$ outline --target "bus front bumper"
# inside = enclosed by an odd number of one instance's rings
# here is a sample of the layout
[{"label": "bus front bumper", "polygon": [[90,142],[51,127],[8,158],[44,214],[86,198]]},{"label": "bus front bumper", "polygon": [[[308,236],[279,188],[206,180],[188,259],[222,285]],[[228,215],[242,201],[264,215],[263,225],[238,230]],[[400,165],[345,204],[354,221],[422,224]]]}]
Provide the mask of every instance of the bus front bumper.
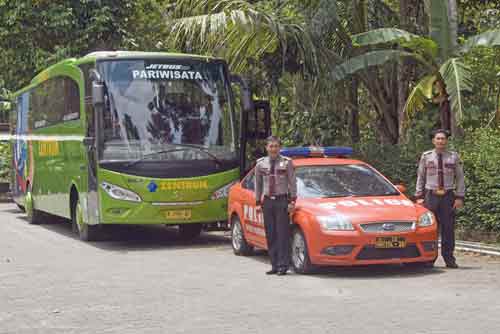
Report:
[{"label": "bus front bumper", "polygon": [[150,224],[169,224],[174,225],[190,223],[208,223],[227,220],[227,198],[216,200],[209,200],[183,203],[175,202],[158,202],[154,203],[148,202],[135,203],[120,201],[112,201],[112,203],[101,203],[101,218],[100,220],[102,224],[131,224],[135,225]]}]

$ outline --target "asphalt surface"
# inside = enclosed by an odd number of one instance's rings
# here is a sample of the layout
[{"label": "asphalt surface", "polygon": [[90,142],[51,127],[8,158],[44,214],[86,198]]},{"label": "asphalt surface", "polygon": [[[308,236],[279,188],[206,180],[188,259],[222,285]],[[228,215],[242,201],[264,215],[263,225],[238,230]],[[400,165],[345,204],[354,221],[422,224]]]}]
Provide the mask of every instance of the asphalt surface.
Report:
[{"label": "asphalt surface", "polygon": [[83,243],[73,235],[69,224],[55,221],[47,225],[31,226],[13,204],[0,204],[0,333],[295,333],[498,333],[500,329],[500,258],[458,254],[459,270],[444,269],[441,259],[435,269],[415,269],[399,266],[384,266],[327,270],[311,276],[289,275],[282,277],[264,275],[270,264],[265,254],[248,257],[233,256],[228,238],[220,233],[205,233],[196,241],[185,243],[178,241],[175,231],[162,227],[116,227],[110,230],[109,241]]}]

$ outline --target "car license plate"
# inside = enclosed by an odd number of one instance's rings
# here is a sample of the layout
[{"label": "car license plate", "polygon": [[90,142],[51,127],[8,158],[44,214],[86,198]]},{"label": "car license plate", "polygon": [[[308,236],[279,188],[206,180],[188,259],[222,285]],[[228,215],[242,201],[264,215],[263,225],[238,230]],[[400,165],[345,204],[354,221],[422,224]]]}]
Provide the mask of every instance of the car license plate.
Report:
[{"label": "car license plate", "polygon": [[405,248],[406,246],[406,239],[403,237],[398,237],[394,236],[392,237],[377,237],[375,247],[378,248]]},{"label": "car license plate", "polygon": [[170,210],[164,212],[165,218],[169,220],[186,220],[191,219],[191,210]]}]

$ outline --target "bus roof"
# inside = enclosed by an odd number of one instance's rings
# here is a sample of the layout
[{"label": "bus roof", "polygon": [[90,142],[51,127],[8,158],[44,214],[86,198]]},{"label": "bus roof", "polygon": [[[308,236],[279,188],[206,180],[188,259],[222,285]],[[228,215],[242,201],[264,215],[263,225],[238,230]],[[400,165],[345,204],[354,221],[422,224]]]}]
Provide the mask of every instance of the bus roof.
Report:
[{"label": "bus roof", "polygon": [[[44,81],[49,77],[51,70],[62,65],[78,65],[105,59],[134,59],[155,58],[159,57],[163,58],[182,59],[189,59],[209,62],[212,61],[218,61],[222,60],[221,58],[206,56],[180,53],[158,52],[128,51],[97,51],[88,54],[80,58],[71,58],[65,59],[49,67],[38,74],[32,79],[29,86],[35,85]],[[20,90],[24,91],[26,87]]]}]

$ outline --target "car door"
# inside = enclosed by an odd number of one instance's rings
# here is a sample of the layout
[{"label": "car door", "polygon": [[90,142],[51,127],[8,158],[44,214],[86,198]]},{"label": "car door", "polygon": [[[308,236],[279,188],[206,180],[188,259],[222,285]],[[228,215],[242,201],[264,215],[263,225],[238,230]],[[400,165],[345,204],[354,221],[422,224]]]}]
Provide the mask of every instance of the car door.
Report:
[{"label": "car door", "polygon": [[243,214],[242,221],[245,237],[253,244],[261,248],[266,248],[264,223],[262,212],[257,211],[255,203],[255,174],[253,169],[245,178],[242,183],[242,198]]}]

